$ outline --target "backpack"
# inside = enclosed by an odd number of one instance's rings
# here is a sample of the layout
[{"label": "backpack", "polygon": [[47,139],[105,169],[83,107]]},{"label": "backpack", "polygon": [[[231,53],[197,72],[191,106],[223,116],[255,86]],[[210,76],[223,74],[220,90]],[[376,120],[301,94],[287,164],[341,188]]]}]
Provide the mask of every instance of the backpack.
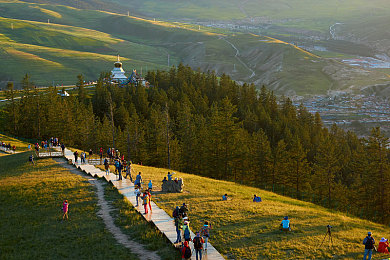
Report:
[{"label": "backpack", "polygon": [[184,258],[188,259],[189,258],[191,257],[192,253],[190,248],[189,247],[185,247]]},{"label": "backpack", "polygon": [[195,237],[193,240],[195,250],[196,249],[202,249],[202,246],[201,237]]},{"label": "backpack", "polygon": [[205,227],[202,227],[201,231],[201,235],[205,237],[209,237],[209,228],[204,226]]},{"label": "backpack", "polygon": [[187,227],[184,232],[184,238],[187,239],[191,239],[191,237],[190,232],[188,227]]},{"label": "backpack", "polygon": [[365,244],[366,248],[371,249],[373,248],[373,238],[371,237],[367,237],[367,240]]},{"label": "backpack", "polygon": [[175,211],[174,209],[172,216],[173,215],[174,218],[178,217],[178,211],[175,207]]}]

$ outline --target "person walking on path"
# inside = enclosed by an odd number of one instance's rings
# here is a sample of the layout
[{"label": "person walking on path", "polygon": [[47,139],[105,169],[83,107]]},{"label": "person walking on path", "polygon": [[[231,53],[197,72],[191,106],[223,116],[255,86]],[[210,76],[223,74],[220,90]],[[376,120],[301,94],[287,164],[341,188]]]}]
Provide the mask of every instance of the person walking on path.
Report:
[{"label": "person walking on path", "polygon": [[136,179],[134,183],[134,185],[141,187],[142,180],[141,173],[140,171],[139,173],[136,177]]},{"label": "person walking on path", "polygon": [[139,186],[135,186],[135,191],[134,192],[136,196],[136,207],[140,206],[139,205],[139,200],[141,193],[138,187]]},{"label": "person walking on path", "polygon": [[129,177],[131,182],[133,182],[131,174],[131,163],[130,161],[126,168],[126,173],[125,178],[126,180],[128,175]]},{"label": "person walking on path", "polygon": [[151,203],[151,199],[152,195],[151,194],[151,190],[148,189],[146,192],[149,198],[148,199],[148,203],[150,211],[152,211]]},{"label": "person walking on path", "polygon": [[207,246],[208,240],[210,236],[210,234],[211,224],[210,227],[208,221],[206,221],[205,220],[204,225],[201,229],[200,232],[204,240],[205,245],[204,250],[207,251]]},{"label": "person walking on path", "polygon": [[86,154],[83,152],[82,151],[80,156],[81,160],[81,164],[83,164],[84,163],[85,165],[85,158]]},{"label": "person walking on path", "polygon": [[109,175],[110,171],[109,168],[109,163],[107,158],[105,158],[104,162],[105,172],[106,170],[106,175]]},{"label": "person walking on path", "polygon": [[177,238],[175,242],[175,243],[179,243],[183,240],[181,240],[181,235],[183,223],[182,216],[180,215],[176,215],[178,216],[174,218],[175,225],[177,234]]},{"label": "person walking on path", "polygon": [[64,155],[65,147],[65,146],[62,142],[61,147],[62,152]]},{"label": "person walking on path", "polygon": [[190,260],[191,258],[192,253],[191,251],[191,247],[190,249],[189,244],[186,240],[184,243],[184,245],[181,251],[182,253],[182,259],[186,260]]},{"label": "person walking on path", "polygon": [[66,218],[67,221],[68,219],[68,215],[69,205],[67,200],[64,200],[62,208],[63,214],[62,220],[64,220]]},{"label": "person walking on path", "polygon": [[143,199],[143,204],[145,212],[144,213],[145,215],[148,214],[148,208],[147,208],[149,200],[149,196],[148,196],[147,192],[144,192],[142,199]]},{"label": "person walking on path", "polygon": [[196,255],[196,260],[198,260],[198,254],[199,256],[199,260],[202,260],[202,252],[204,240],[203,239],[200,235],[200,234],[199,230],[196,234],[195,238],[193,240],[194,247]]},{"label": "person walking on path", "polygon": [[183,218],[184,222],[183,229],[184,236],[184,240],[188,242],[191,241],[191,235],[189,225],[189,221],[184,219]]},{"label": "person walking on path", "polygon": [[375,241],[373,237],[371,231],[370,233],[369,231],[367,236],[363,241],[364,246],[365,244],[365,250],[363,260],[366,260],[368,255],[368,260],[371,260],[372,256],[372,252],[374,248]]},{"label": "person walking on path", "polygon": [[78,153],[76,150],[74,153],[75,163],[77,163],[78,159]]},{"label": "person walking on path", "polygon": [[118,180],[122,180],[122,175],[121,172],[122,174],[122,169],[123,167],[120,161],[118,161],[117,172],[118,170]]}]

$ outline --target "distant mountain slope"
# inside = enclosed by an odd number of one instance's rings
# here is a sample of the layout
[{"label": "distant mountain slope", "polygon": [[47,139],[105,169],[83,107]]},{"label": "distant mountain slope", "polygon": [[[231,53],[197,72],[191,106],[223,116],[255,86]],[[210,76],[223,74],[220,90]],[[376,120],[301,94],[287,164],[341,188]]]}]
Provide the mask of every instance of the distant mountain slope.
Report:
[{"label": "distant mountain slope", "polygon": [[87,80],[96,79],[101,71],[110,71],[118,53],[123,57],[125,71],[130,71],[134,68],[138,70],[167,69],[169,56],[169,65],[176,65],[181,62],[189,65],[195,69],[199,68],[204,71],[213,70],[219,75],[223,73],[231,75],[233,79],[243,82],[254,83],[258,87],[265,84],[278,93],[289,94],[310,94],[323,93],[327,91],[348,88],[352,85],[357,88],[373,84],[384,84],[388,79],[383,72],[363,71],[313,54],[287,40],[283,41],[275,38],[253,34],[233,32],[226,30],[181,23],[175,23],[91,10],[82,10],[60,5],[45,5],[12,1],[0,1],[0,64],[3,69],[0,73],[0,85],[4,86],[8,80],[19,83],[24,73],[31,74],[33,81],[39,85],[60,84],[71,84],[75,82],[77,74],[83,73]]},{"label": "distant mountain slope", "polygon": [[[19,80],[24,73],[30,73],[37,84],[59,83],[70,84],[75,78],[78,72],[82,72],[90,79],[96,79],[102,70],[110,70],[116,54],[123,56],[125,70],[166,68],[169,53],[170,65],[182,62],[203,70],[215,70],[218,74],[227,73],[237,80],[270,85],[282,92],[302,92],[325,91],[331,84],[326,75],[316,73],[318,77],[309,81],[284,67],[279,64],[300,63],[296,68],[304,70],[310,67],[319,72],[327,62],[289,44],[254,35],[244,34],[233,34],[223,30],[212,30],[184,24],[145,20],[134,17],[121,16],[103,12],[80,10],[63,6],[56,6],[19,3],[1,3],[0,7],[8,18],[0,18],[0,32],[2,37],[0,42],[2,62],[6,62],[7,66],[3,73],[2,80]],[[297,79],[299,84],[294,83],[293,78]],[[308,89],[307,85],[316,86]],[[313,59],[317,61],[314,65]]]}]

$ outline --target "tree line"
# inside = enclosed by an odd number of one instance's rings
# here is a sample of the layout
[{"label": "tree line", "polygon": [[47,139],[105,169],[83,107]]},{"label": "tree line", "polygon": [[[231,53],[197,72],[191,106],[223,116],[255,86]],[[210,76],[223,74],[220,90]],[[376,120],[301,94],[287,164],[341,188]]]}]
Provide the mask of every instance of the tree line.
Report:
[{"label": "tree line", "polygon": [[288,97],[278,98],[263,86],[258,92],[253,84],[238,84],[225,74],[218,78],[213,72],[205,73],[180,65],[167,71],[149,71],[146,77],[152,87],[135,86],[119,87],[105,80],[110,74],[102,73],[93,92],[88,94],[84,87],[82,76],[78,77],[77,94],[63,99],[55,88],[38,93],[26,74],[22,82],[24,96],[16,101],[12,84],[8,84],[7,97],[11,100],[6,108],[7,132],[20,137],[42,139],[58,136],[66,145],[96,151],[100,148],[114,147],[124,153],[129,160],[151,166],[164,167],[218,179],[227,180],[262,188],[384,223],[390,223],[390,203],[387,199],[390,192],[389,140],[381,132],[379,128],[374,128],[368,138],[359,138],[352,132],[347,132],[334,125],[329,129],[324,127],[319,114],[310,114],[303,105],[296,108]]}]

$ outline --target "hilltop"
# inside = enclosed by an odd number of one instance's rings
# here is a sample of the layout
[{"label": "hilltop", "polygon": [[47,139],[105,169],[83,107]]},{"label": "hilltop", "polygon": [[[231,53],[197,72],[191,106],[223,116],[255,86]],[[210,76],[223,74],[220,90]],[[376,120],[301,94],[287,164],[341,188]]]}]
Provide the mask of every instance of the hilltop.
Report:
[{"label": "hilltop", "polygon": [[118,53],[121,55],[125,70],[130,71],[134,68],[139,72],[159,69],[168,70],[168,54],[170,65],[182,63],[190,65],[194,69],[199,68],[203,71],[214,70],[219,75],[226,73],[237,81],[253,83],[259,87],[264,84],[279,93],[290,94],[306,94],[325,93],[330,89],[342,89],[353,84],[357,86],[366,86],[375,77],[375,82],[384,83],[388,78],[379,72],[373,72],[371,77],[367,77],[367,73],[362,76],[360,70],[352,69],[345,65],[309,52],[289,42],[256,34],[233,32],[226,30],[175,22],[167,22],[92,10],[84,10],[58,5],[45,5],[2,1],[0,5],[3,16],[0,20],[0,63],[4,69],[0,74],[3,86],[10,80],[18,84],[25,73],[31,74],[33,81],[39,85],[66,85],[75,83],[77,74],[83,73],[87,80],[96,79],[101,71],[110,71]]},{"label": "hilltop", "polygon": [[[184,201],[189,207],[190,226],[192,230],[199,230],[204,221],[210,221],[212,226],[211,243],[222,253],[230,259],[356,259],[361,257],[364,250],[362,241],[368,231],[372,231],[376,240],[388,236],[389,231],[388,227],[330,210],[317,205],[283,196],[264,190],[226,181],[222,181],[179,172],[172,176],[184,179],[184,193],[160,193],[162,180],[169,170],[165,169],[137,165],[133,165],[134,173],[141,171],[145,185],[152,180],[156,194],[152,197],[156,203],[171,215],[175,206],[180,206]],[[287,214],[291,220],[293,231],[287,234],[278,230],[281,219]],[[328,239],[320,246],[326,233],[328,224],[332,226],[332,235],[334,246],[330,249]],[[263,203],[252,203],[253,194],[261,196]],[[227,201],[222,201],[221,196],[226,193],[231,199]],[[382,259],[381,255],[377,255],[372,259]]]}]

